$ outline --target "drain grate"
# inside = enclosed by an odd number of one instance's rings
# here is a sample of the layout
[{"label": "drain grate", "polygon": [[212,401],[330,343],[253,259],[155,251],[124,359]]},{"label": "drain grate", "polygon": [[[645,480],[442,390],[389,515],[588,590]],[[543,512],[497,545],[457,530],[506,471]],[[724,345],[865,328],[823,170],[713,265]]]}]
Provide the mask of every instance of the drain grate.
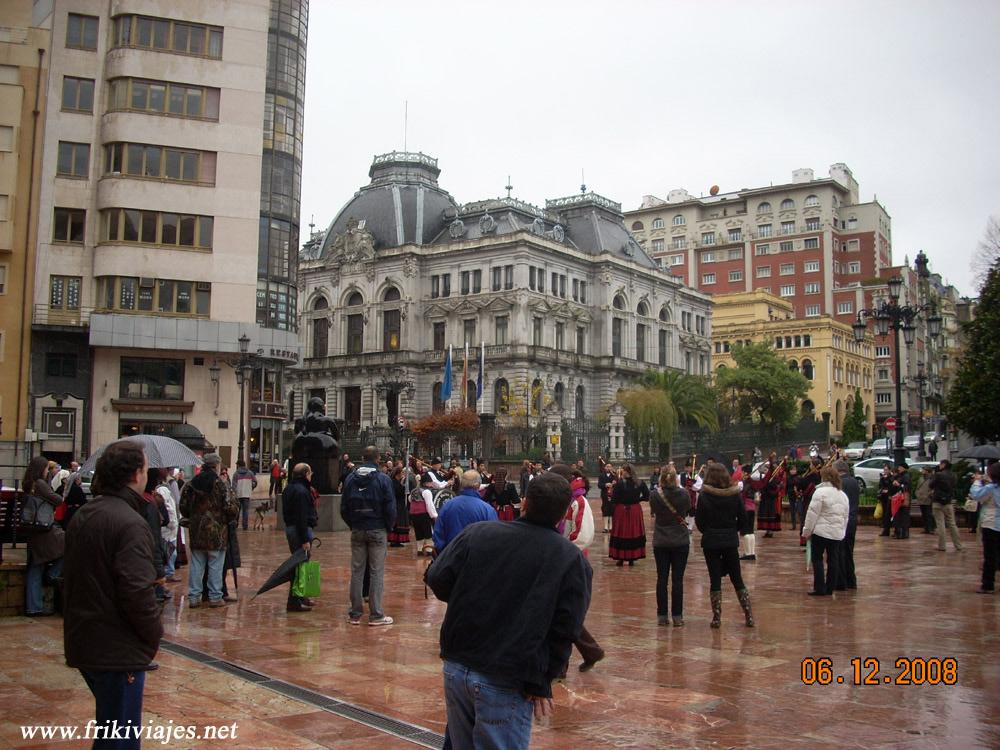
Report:
[{"label": "drain grate", "polygon": [[282,680],[277,680],[190,647],[164,640],[160,647],[166,651],[181,656],[268,689],[284,696],[303,702],[330,713],[425,747],[437,749],[442,747],[444,737],[425,728],[323,695],[314,691]]}]

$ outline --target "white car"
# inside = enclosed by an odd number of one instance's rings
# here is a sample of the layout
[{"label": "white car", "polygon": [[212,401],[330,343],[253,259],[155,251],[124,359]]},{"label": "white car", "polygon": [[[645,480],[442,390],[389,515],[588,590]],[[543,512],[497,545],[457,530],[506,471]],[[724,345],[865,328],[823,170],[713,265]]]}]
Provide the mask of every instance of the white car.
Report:
[{"label": "white car", "polygon": [[867,443],[863,441],[851,442],[843,449],[844,456],[850,460],[860,460],[864,458],[868,455],[868,448]]},{"label": "white car", "polygon": [[868,452],[869,457],[880,456],[887,456],[892,454],[894,446],[893,441],[889,438],[879,438],[872,442]]},{"label": "white car", "polygon": [[904,439],[903,446],[908,450],[914,450],[918,449],[920,440],[920,434],[914,434],[912,435],[907,435]]},{"label": "white car", "polygon": [[852,473],[863,490],[867,487],[877,487],[882,471],[885,466],[892,466],[894,462],[891,456],[879,456],[860,461],[852,466]]}]

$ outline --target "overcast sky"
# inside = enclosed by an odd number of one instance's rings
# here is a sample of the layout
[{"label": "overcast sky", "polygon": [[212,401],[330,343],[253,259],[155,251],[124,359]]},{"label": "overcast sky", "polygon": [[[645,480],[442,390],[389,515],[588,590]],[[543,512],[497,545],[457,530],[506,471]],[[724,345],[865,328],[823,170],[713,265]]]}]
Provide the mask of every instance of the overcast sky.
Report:
[{"label": "overcast sky", "polygon": [[787,0],[717,0],[713,2],[546,0],[500,2],[387,0],[359,3],[312,0],[310,11],[302,213],[303,239],[311,216],[319,228],[326,227],[358,188],[367,183],[372,155],[404,147],[404,101],[409,101],[406,148],[439,158],[440,184],[460,203],[503,195],[509,173],[514,197],[536,204],[579,191],[582,168],[588,188],[635,209],[645,193],[661,196],[678,186],[700,196],[716,183],[724,191],[789,182],[793,168],[809,167],[825,178],[830,164],[845,161],[860,183],[862,202],[877,197],[892,217],[894,260],[899,263],[924,248],[933,267],[967,295],[973,294],[971,259],[990,214],[1000,214],[1000,2],[993,0],[791,2]]}]

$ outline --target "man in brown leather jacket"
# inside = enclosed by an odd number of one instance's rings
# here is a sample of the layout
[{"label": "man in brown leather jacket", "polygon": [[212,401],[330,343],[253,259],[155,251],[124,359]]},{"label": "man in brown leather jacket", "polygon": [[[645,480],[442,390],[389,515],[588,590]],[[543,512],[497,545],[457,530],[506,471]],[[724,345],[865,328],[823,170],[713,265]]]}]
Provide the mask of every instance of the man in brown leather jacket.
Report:
[{"label": "man in brown leather jacket", "polygon": [[67,665],[79,669],[96,700],[97,739],[124,739],[128,725],[142,727],[141,714],[145,671],[149,669],[163,633],[155,590],[154,541],[149,526],[141,514],[144,501],[140,494],[146,485],[147,461],[141,444],[124,439],[109,446],[97,462],[93,484],[95,499],[82,506],[73,517],[66,534],[65,563],[64,647]]}]

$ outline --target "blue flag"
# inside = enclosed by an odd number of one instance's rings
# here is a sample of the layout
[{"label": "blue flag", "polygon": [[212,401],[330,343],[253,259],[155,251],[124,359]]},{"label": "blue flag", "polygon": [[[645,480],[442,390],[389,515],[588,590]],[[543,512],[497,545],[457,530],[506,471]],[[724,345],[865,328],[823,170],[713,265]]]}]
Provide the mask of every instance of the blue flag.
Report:
[{"label": "blue flag", "polygon": [[476,398],[477,402],[482,398],[483,391],[485,356],[485,343],[481,341],[481,347],[479,357],[479,364],[477,382]]},{"label": "blue flag", "polygon": [[441,398],[442,402],[446,402],[450,399],[452,391],[452,353],[450,345],[446,357],[445,368],[441,392]]}]

